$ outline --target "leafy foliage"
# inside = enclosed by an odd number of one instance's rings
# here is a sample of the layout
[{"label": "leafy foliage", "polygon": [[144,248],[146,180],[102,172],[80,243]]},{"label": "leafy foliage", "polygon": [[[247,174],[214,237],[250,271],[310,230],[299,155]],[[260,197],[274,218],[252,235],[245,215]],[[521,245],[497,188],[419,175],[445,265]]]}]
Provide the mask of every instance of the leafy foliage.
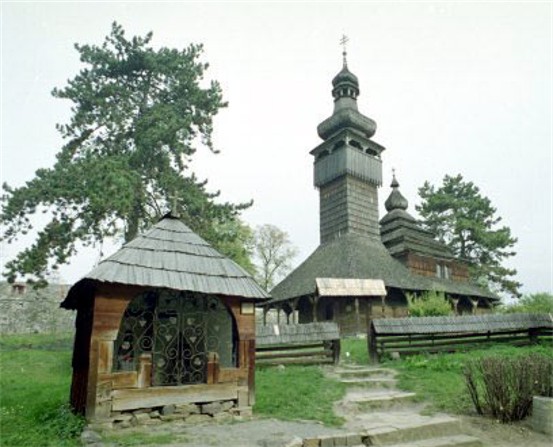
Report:
[{"label": "leafy foliage", "polygon": [[236,221],[239,212],[252,204],[214,203],[218,193],[208,193],[205,181],[200,181],[192,174],[184,175],[187,165],[197,146],[204,146],[215,152],[211,139],[213,116],[225,105],[218,82],[205,83],[203,76],[209,65],[199,61],[202,51],[202,45],[191,44],[183,50],[163,48],[156,50],[150,46],[151,36],[126,38],[123,28],[115,22],[102,45],[74,45],[85,67],[63,88],[52,91],[54,97],[71,101],[73,114],[68,124],[58,124],[57,128],[65,142],[52,168],[38,170],[34,178],[21,187],[13,188],[4,183],[3,205],[0,220],[4,228],[2,240],[11,242],[32,229],[31,217],[40,211],[52,213],[50,221],[40,230],[33,245],[21,252],[7,264],[6,276],[12,281],[19,275],[32,275],[44,283],[47,271],[67,262],[74,253],[78,242],[88,245],[103,241],[107,237],[122,236],[129,241],[163,215],[175,196],[181,199],[175,206],[186,223],[223,252],[228,249],[233,255],[241,224]]},{"label": "leafy foliage", "polygon": [[442,292],[429,291],[417,297],[409,294],[407,295],[409,304],[409,315],[415,317],[440,316],[453,315],[453,310],[448,300]]},{"label": "leafy foliage", "polygon": [[505,226],[497,227],[502,218],[496,216],[496,210],[487,197],[482,196],[478,187],[471,182],[465,181],[461,175],[453,176],[446,175],[441,186],[437,188],[426,181],[419,191],[422,202],[416,208],[424,221],[424,225],[442,241],[448,245],[455,255],[468,262],[472,277],[477,279],[483,286],[511,294],[518,297],[521,284],[512,278],[516,274],[516,270],[507,268],[502,265],[503,261],[515,255],[513,248],[518,239],[512,237],[510,229]]},{"label": "leafy foliage", "polygon": [[500,309],[502,312],[509,313],[553,313],[553,295],[546,292],[524,295],[517,303],[517,304],[505,306]]},{"label": "leafy foliage", "polygon": [[553,397],[553,388],[551,380],[553,373],[553,359],[543,355],[531,354],[517,358],[509,358],[494,356],[487,357],[471,361],[466,366],[464,372],[467,388],[475,408],[478,414],[488,414],[504,423],[522,420],[526,417],[531,409],[533,395]]},{"label": "leafy foliage", "polygon": [[271,290],[280,278],[284,277],[291,269],[291,262],[297,254],[297,250],[290,241],[289,236],[286,232],[273,225],[265,224],[256,229],[254,237],[254,253],[257,266],[257,271],[256,278],[259,284],[267,291]]}]

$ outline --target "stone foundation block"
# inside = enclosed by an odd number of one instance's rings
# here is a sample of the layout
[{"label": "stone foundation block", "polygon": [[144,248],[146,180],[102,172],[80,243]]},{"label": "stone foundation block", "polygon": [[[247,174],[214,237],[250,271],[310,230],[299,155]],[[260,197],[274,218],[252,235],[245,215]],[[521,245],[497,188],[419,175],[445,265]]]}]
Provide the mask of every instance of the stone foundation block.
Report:
[{"label": "stone foundation block", "polygon": [[137,425],[142,424],[146,421],[148,421],[151,419],[149,414],[147,413],[134,413],[132,419],[132,421],[133,425]]},{"label": "stone foundation block", "polygon": [[172,413],[174,414],[164,415],[160,415],[160,419],[163,421],[168,421],[183,420],[185,417],[185,415],[181,413]]},{"label": "stone foundation block", "polygon": [[320,441],[320,447],[335,447],[335,440],[334,436],[321,436],[319,437]]},{"label": "stone foundation block", "polygon": [[222,406],[220,402],[212,402],[207,404],[203,404],[201,407],[201,413],[203,414],[207,414],[214,415],[222,412],[223,411]]},{"label": "stone foundation block", "polygon": [[362,439],[360,435],[358,434],[347,434],[346,437],[346,445],[349,446],[356,446],[362,444]]},{"label": "stone foundation block", "polygon": [[[161,414],[165,416],[168,415],[174,414],[176,410],[176,406],[172,404],[170,405],[166,405],[161,408]],[[185,411],[188,412],[190,411]]]},{"label": "stone foundation block", "polygon": [[318,438],[307,438],[303,440],[303,447],[320,447],[320,439]]},{"label": "stone foundation block", "polygon": [[194,424],[208,422],[212,421],[213,419],[210,415],[206,414],[192,414],[186,418],[185,422],[192,424]]}]

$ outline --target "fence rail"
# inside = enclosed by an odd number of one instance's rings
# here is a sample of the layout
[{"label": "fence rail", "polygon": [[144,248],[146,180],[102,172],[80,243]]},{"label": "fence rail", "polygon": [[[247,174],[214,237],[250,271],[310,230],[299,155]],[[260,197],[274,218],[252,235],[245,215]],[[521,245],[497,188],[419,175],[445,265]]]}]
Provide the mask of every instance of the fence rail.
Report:
[{"label": "fence rail", "polygon": [[311,364],[338,363],[340,351],[339,331],[336,323],[325,322],[293,325],[276,325],[260,326],[256,332],[256,364]]},{"label": "fence rail", "polygon": [[368,338],[369,357],[374,363],[388,353],[396,352],[402,355],[409,355],[423,353],[450,352],[493,343],[507,343],[518,346],[531,344],[537,342],[541,338],[551,339],[553,335],[553,317],[548,314],[511,314],[507,315],[496,315],[441,317],[409,318],[380,320],[375,320],[371,322]]}]

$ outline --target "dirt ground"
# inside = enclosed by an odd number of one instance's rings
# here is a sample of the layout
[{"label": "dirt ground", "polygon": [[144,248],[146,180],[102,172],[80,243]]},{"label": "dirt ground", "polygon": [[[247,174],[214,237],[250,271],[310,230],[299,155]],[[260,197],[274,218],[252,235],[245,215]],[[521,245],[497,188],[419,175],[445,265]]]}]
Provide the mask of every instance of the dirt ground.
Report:
[{"label": "dirt ground", "polygon": [[553,447],[553,437],[538,433],[531,429],[528,421],[512,424],[502,424],[491,419],[474,416],[463,416],[455,415],[456,418],[460,419],[466,434],[474,436],[480,439],[485,447]]}]

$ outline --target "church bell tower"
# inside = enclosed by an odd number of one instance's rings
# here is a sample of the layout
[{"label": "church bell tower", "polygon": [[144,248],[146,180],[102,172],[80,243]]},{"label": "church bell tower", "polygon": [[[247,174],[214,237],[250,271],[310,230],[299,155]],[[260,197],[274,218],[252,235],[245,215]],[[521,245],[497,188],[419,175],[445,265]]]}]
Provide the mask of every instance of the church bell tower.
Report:
[{"label": "church bell tower", "polygon": [[343,57],[343,69],[332,79],[334,104],[333,114],[317,126],[317,131],[323,142],[310,152],[314,157],[314,184],[320,191],[320,237],[322,244],[348,233],[363,235],[380,241],[378,206],[378,188],[382,183],[382,170],[381,153],[385,148],[370,139],[376,132],[376,122],[358,112],[357,99],[360,92],[358,78],[348,70],[345,47]]}]

